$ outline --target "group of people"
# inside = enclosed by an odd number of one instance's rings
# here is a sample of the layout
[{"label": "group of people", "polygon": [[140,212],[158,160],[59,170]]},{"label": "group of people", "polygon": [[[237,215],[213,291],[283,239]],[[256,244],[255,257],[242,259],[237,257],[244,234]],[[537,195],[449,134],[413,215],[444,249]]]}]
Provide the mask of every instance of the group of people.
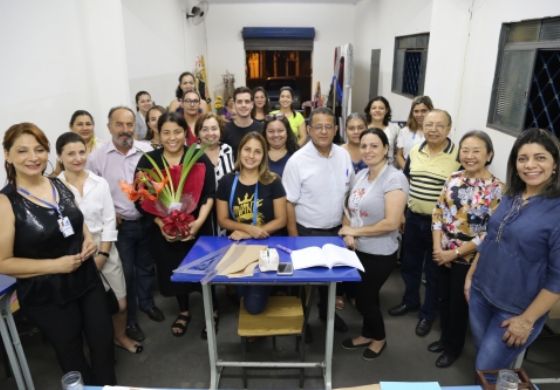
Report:
[{"label": "group of people", "polygon": [[[546,130],[528,129],[516,140],[508,162],[508,177],[505,185],[488,170],[494,154],[491,138],[482,131],[467,132],[456,146],[449,137],[452,121],[448,112],[434,108],[429,96],[414,98],[405,129],[392,124],[390,103],[380,95],[366,104],[365,115],[351,113],[345,125],[345,145],[334,144],[337,128],[334,115],[328,108],[316,108],[306,121],[292,106],[293,92],[288,86],[281,89],[279,110],[270,112],[265,89],[240,87],[234,91],[230,119],[212,112],[196,90],[194,76],[187,71],[180,76],[176,94],[168,109],[155,105],[146,91],[136,94],[137,112],[123,105],[110,109],[107,126],[112,139],[103,143],[95,134],[93,117],[85,110],[76,111],[70,119],[70,130],[56,139],[57,174],[45,177],[50,146],[46,135],[32,123],[15,124],[6,131],[3,142],[8,183],[1,191],[0,202],[0,273],[17,276],[17,292],[22,308],[52,342],[62,371],[80,370],[87,384],[116,384],[113,345],[134,353],[142,353],[144,334],[138,323],[138,309],[155,321],[165,321],[165,315],[154,303],[153,290],[156,279],[162,296],[177,298],[178,308],[170,330],[175,337],[186,334],[191,318],[188,296],[200,286],[172,283],[169,277],[200,235],[226,235],[233,240],[260,239],[274,235],[341,236],[348,248],[355,250],[363,265],[362,280],[352,290],[363,321],[359,335],[343,340],[344,349],[361,350],[365,361],[379,357],[388,344],[378,293],[396,265],[399,251],[405,290],[401,303],[388,311],[394,317],[420,309],[416,335],[427,336],[437,315],[441,318],[441,337],[427,348],[439,354],[435,366],[448,368],[462,352],[469,319],[478,351],[476,369],[506,368],[518,353],[535,339],[542,328],[548,311],[560,296],[560,235],[556,222],[560,209],[559,142]],[[199,144],[205,152],[197,163],[204,174],[201,193],[186,237],[169,236],[161,219],[150,215],[123,193],[122,182],[132,183],[138,172],[156,165],[162,169],[180,164],[190,144]],[[262,286],[247,286],[238,290],[245,308],[255,315],[264,310],[271,290]],[[115,293],[120,308],[113,315],[107,308],[105,290],[110,287]],[[319,289],[319,319],[326,321],[326,289]],[[345,332],[349,328],[339,315],[335,316],[335,330]],[[426,278],[425,298],[419,299],[422,274]],[[89,362],[83,351],[83,335],[89,347]],[[219,305],[216,301],[213,321],[219,322]]]}]

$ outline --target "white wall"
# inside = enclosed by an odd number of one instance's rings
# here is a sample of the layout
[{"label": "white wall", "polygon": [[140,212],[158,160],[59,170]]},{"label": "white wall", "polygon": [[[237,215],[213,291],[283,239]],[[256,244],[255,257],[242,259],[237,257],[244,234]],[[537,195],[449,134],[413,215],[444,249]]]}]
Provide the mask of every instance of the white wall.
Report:
[{"label": "white wall", "polygon": [[[53,147],[57,136],[68,129],[68,122],[73,111],[80,108],[89,110],[97,120],[97,134],[105,135],[106,113],[111,105],[127,103],[129,94],[120,2],[109,0],[54,0],[46,2],[39,0],[29,0],[20,2],[3,2],[0,14],[0,49],[2,53],[0,64],[0,83],[4,92],[0,95],[0,130],[3,134],[13,124],[25,121],[34,122],[45,131]],[[1,157],[0,184],[6,180]]]},{"label": "white wall", "polygon": [[521,0],[510,1],[506,0],[498,0],[490,1],[476,0],[474,2],[470,32],[470,37],[466,51],[465,68],[461,90],[461,100],[456,120],[457,136],[471,129],[480,129],[488,131],[494,143],[496,154],[492,168],[493,172],[501,178],[505,178],[507,158],[514,141],[513,137],[499,131],[491,129],[486,126],[497,57],[499,36],[502,23],[513,22],[529,19],[535,19],[560,15],[560,2],[547,0],[535,0],[528,3]]},{"label": "white wall", "polygon": [[381,48],[380,77],[380,93],[389,99],[392,106],[394,119],[403,119],[407,117],[411,99],[390,92],[393,61],[394,40],[395,36],[424,32],[430,32],[430,37],[424,93],[431,96],[436,106],[448,110],[454,119],[452,138],[457,142],[461,135],[472,129],[480,129],[488,131],[494,143],[496,154],[491,170],[504,180],[506,172],[506,161],[515,138],[486,126],[497,57],[499,34],[503,23],[560,15],[560,2],[548,0],[531,1],[530,6],[524,0],[433,0],[429,2],[419,2],[407,0],[384,0],[374,1],[362,0],[356,5],[355,54],[356,62],[354,90],[354,110],[361,111],[366,102],[369,89],[369,66],[371,49]]},{"label": "white wall", "polygon": [[[392,71],[395,37],[398,36],[429,32],[431,27],[432,9],[432,1],[388,0],[362,0],[356,4],[355,9],[356,17],[354,33],[355,37],[355,73],[353,95],[353,111],[362,112],[369,99],[371,49],[381,49],[379,83],[379,94],[385,96],[391,104],[394,120],[401,120],[406,119],[410,108],[410,99],[406,97],[391,92]],[[430,37],[430,46],[433,44]]]},{"label": "white wall", "polygon": [[272,3],[265,3],[211,4],[206,22],[208,41],[208,63],[210,90],[213,95],[216,90],[221,94],[223,86],[222,81],[222,74],[228,71],[234,74],[236,87],[245,85],[245,55],[243,41],[241,33],[243,27],[314,27],[316,32],[312,58],[313,91],[317,80],[321,82],[322,92],[326,95],[333,72],[334,47],[353,41],[354,6],[350,4],[304,4],[298,3],[282,4]]},{"label": "white wall", "polygon": [[174,97],[179,75],[185,71],[194,71],[197,56],[205,54],[205,28],[204,24],[196,26],[186,20],[186,11],[192,7],[194,0],[122,0],[123,8],[123,16],[126,44],[126,53],[130,86],[130,102],[134,104],[134,96],[138,90],[148,90],[157,104],[167,106]]}]

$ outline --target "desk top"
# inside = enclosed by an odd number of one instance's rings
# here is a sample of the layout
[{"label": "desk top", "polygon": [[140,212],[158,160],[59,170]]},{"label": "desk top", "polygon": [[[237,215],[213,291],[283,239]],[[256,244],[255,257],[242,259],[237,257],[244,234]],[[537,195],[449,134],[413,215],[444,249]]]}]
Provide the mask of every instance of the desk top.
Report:
[{"label": "desk top", "polygon": [[[361,280],[357,270],[350,267],[337,267],[330,269],[323,267],[317,267],[298,270],[294,270],[293,276],[280,276],[273,272],[260,272],[257,267],[253,276],[246,278],[230,278],[223,276],[215,276],[211,281],[221,283],[289,284],[343,282],[356,282]],[[325,237],[294,237],[274,236],[263,240],[244,240],[239,244],[260,245],[267,245],[271,248],[281,245],[293,250],[305,248],[311,246],[321,246],[328,243],[344,246],[343,240],[339,236]],[[200,236],[182,262],[181,266],[185,265],[208,254],[232,244],[235,242],[225,237]],[[171,280],[175,282],[200,282],[202,275],[179,273],[173,273]],[[281,262],[291,262],[290,254],[278,249]]]},{"label": "desk top", "polygon": [[0,274],[0,295],[2,295],[10,291],[15,284],[17,280],[13,278],[2,274]]}]

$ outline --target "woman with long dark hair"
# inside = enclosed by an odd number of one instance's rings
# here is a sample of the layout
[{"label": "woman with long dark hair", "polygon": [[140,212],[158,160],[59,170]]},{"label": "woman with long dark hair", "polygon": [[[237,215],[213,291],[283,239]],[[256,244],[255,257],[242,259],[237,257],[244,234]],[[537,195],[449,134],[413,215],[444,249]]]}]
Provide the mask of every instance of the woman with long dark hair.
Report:
[{"label": "woman with long dark hair", "polygon": [[[152,256],[155,260],[159,287],[162,294],[167,297],[176,296],[179,308],[179,313],[176,319],[172,324],[171,331],[174,336],[183,336],[186,332],[191,319],[189,303],[189,294],[200,287],[192,284],[172,283],[170,279],[172,272],[179,265],[194,243],[195,238],[200,234],[212,235],[212,230],[209,216],[214,203],[215,183],[213,166],[203,154],[198,163],[203,163],[205,167],[205,173],[202,191],[198,204],[192,214],[195,219],[189,225],[189,237],[172,237],[164,232],[162,218],[155,218],[149,239]],[[147,153],[160,169],[164,170],[164,161],[169,168],[182,163],[187,148],[185,144],[188,128],[184,118],[174,112],[163,114],[158,121],[158,130],[162,147]],[[152,169],[153,167],[147,157],[143,156],[138,162],[137,170]]]},{"label": "woman with long dark hair", "polygon": [[294,91],[290,86],[285,86],[280,89],[279,101],[280,109],[270,112],[271,115],[275,115],[279,113],[283,114],[288,119],[291,128],[297,139],[298,145],[303,145],[307,140],[307,132],[305,120],[302,114],[297,111],[293,108],[294,95]]},{"label": "woman with long dark hair", "polygon": [[421,144],[424,140],[424,135],[422,129],[424,118],[429,111],[433,109],[433,104],[429,96],[419,96],[413,99],[406,126],[400,129],[397,139],[396,148],[396,166],[402,170],[404,167],[410,151],[414,145]]},{"label": "woman with long dark hair", "polygon": [[291,130],[287,118],[280,114],[268,115],[264,124],[263,133],[266,139],[268,147],[267,153],[269,169],[280,177],[282,176],[286,163],[293,153],[298,149],[298,145],[295,136]]},{"label": "woman with long dark hair", "polygon": [[399,128],[397,125],[389,123],[392,117],[392,111],[388,100],[382,96],[378,96],[371,99],[366,106],[364,110],[368,124],[368,128],[377,128],[381,129],[386,133],[389,143],[389,155],[388,153],[389,164],[395,165],[395,155],[397,140],[399,132]]},{"label": "woman with long dark hair", "polygon": [[479,253],[466,277],[465,292],[469,301],[469,311],[471,330],[477,350],[475,366],[477,370],[484,370],[509,367],[517,356],[534,342],[544,326],[549,311],[560,298],[560,230],[557,225],[560,214],[560,176],[559,172],[560,152],[558,141],[550,132],[542,129],[530,129],[522,132],[514,143],[508,159],[506,189],[500,204],[489,220],[486,237],[478,249]]}]

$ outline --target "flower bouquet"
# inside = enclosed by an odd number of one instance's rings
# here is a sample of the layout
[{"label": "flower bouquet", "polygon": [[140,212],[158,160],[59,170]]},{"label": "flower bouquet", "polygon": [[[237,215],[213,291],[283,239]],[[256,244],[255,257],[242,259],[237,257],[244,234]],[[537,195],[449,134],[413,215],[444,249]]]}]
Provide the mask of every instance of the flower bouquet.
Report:
[{"label": "flower bouquet", "polygon": [[197,162],[204,153],[204,148],[200,148],[192,144],[186,151],[181,164],[169,167],[164,158],[162,170],[149,154],[144,154],[153,168],[143,169],[138,171],[132,184],[120,181],[121,189],[131,201],[140,202],[140,206],[144,211],[161,219],[163,223],[162,231],[168,236],[183,240],[190,235],[189,224],[195,219],[191,213],[197,208],[200,198],[205,179],[206,168],[204,164]]}]

